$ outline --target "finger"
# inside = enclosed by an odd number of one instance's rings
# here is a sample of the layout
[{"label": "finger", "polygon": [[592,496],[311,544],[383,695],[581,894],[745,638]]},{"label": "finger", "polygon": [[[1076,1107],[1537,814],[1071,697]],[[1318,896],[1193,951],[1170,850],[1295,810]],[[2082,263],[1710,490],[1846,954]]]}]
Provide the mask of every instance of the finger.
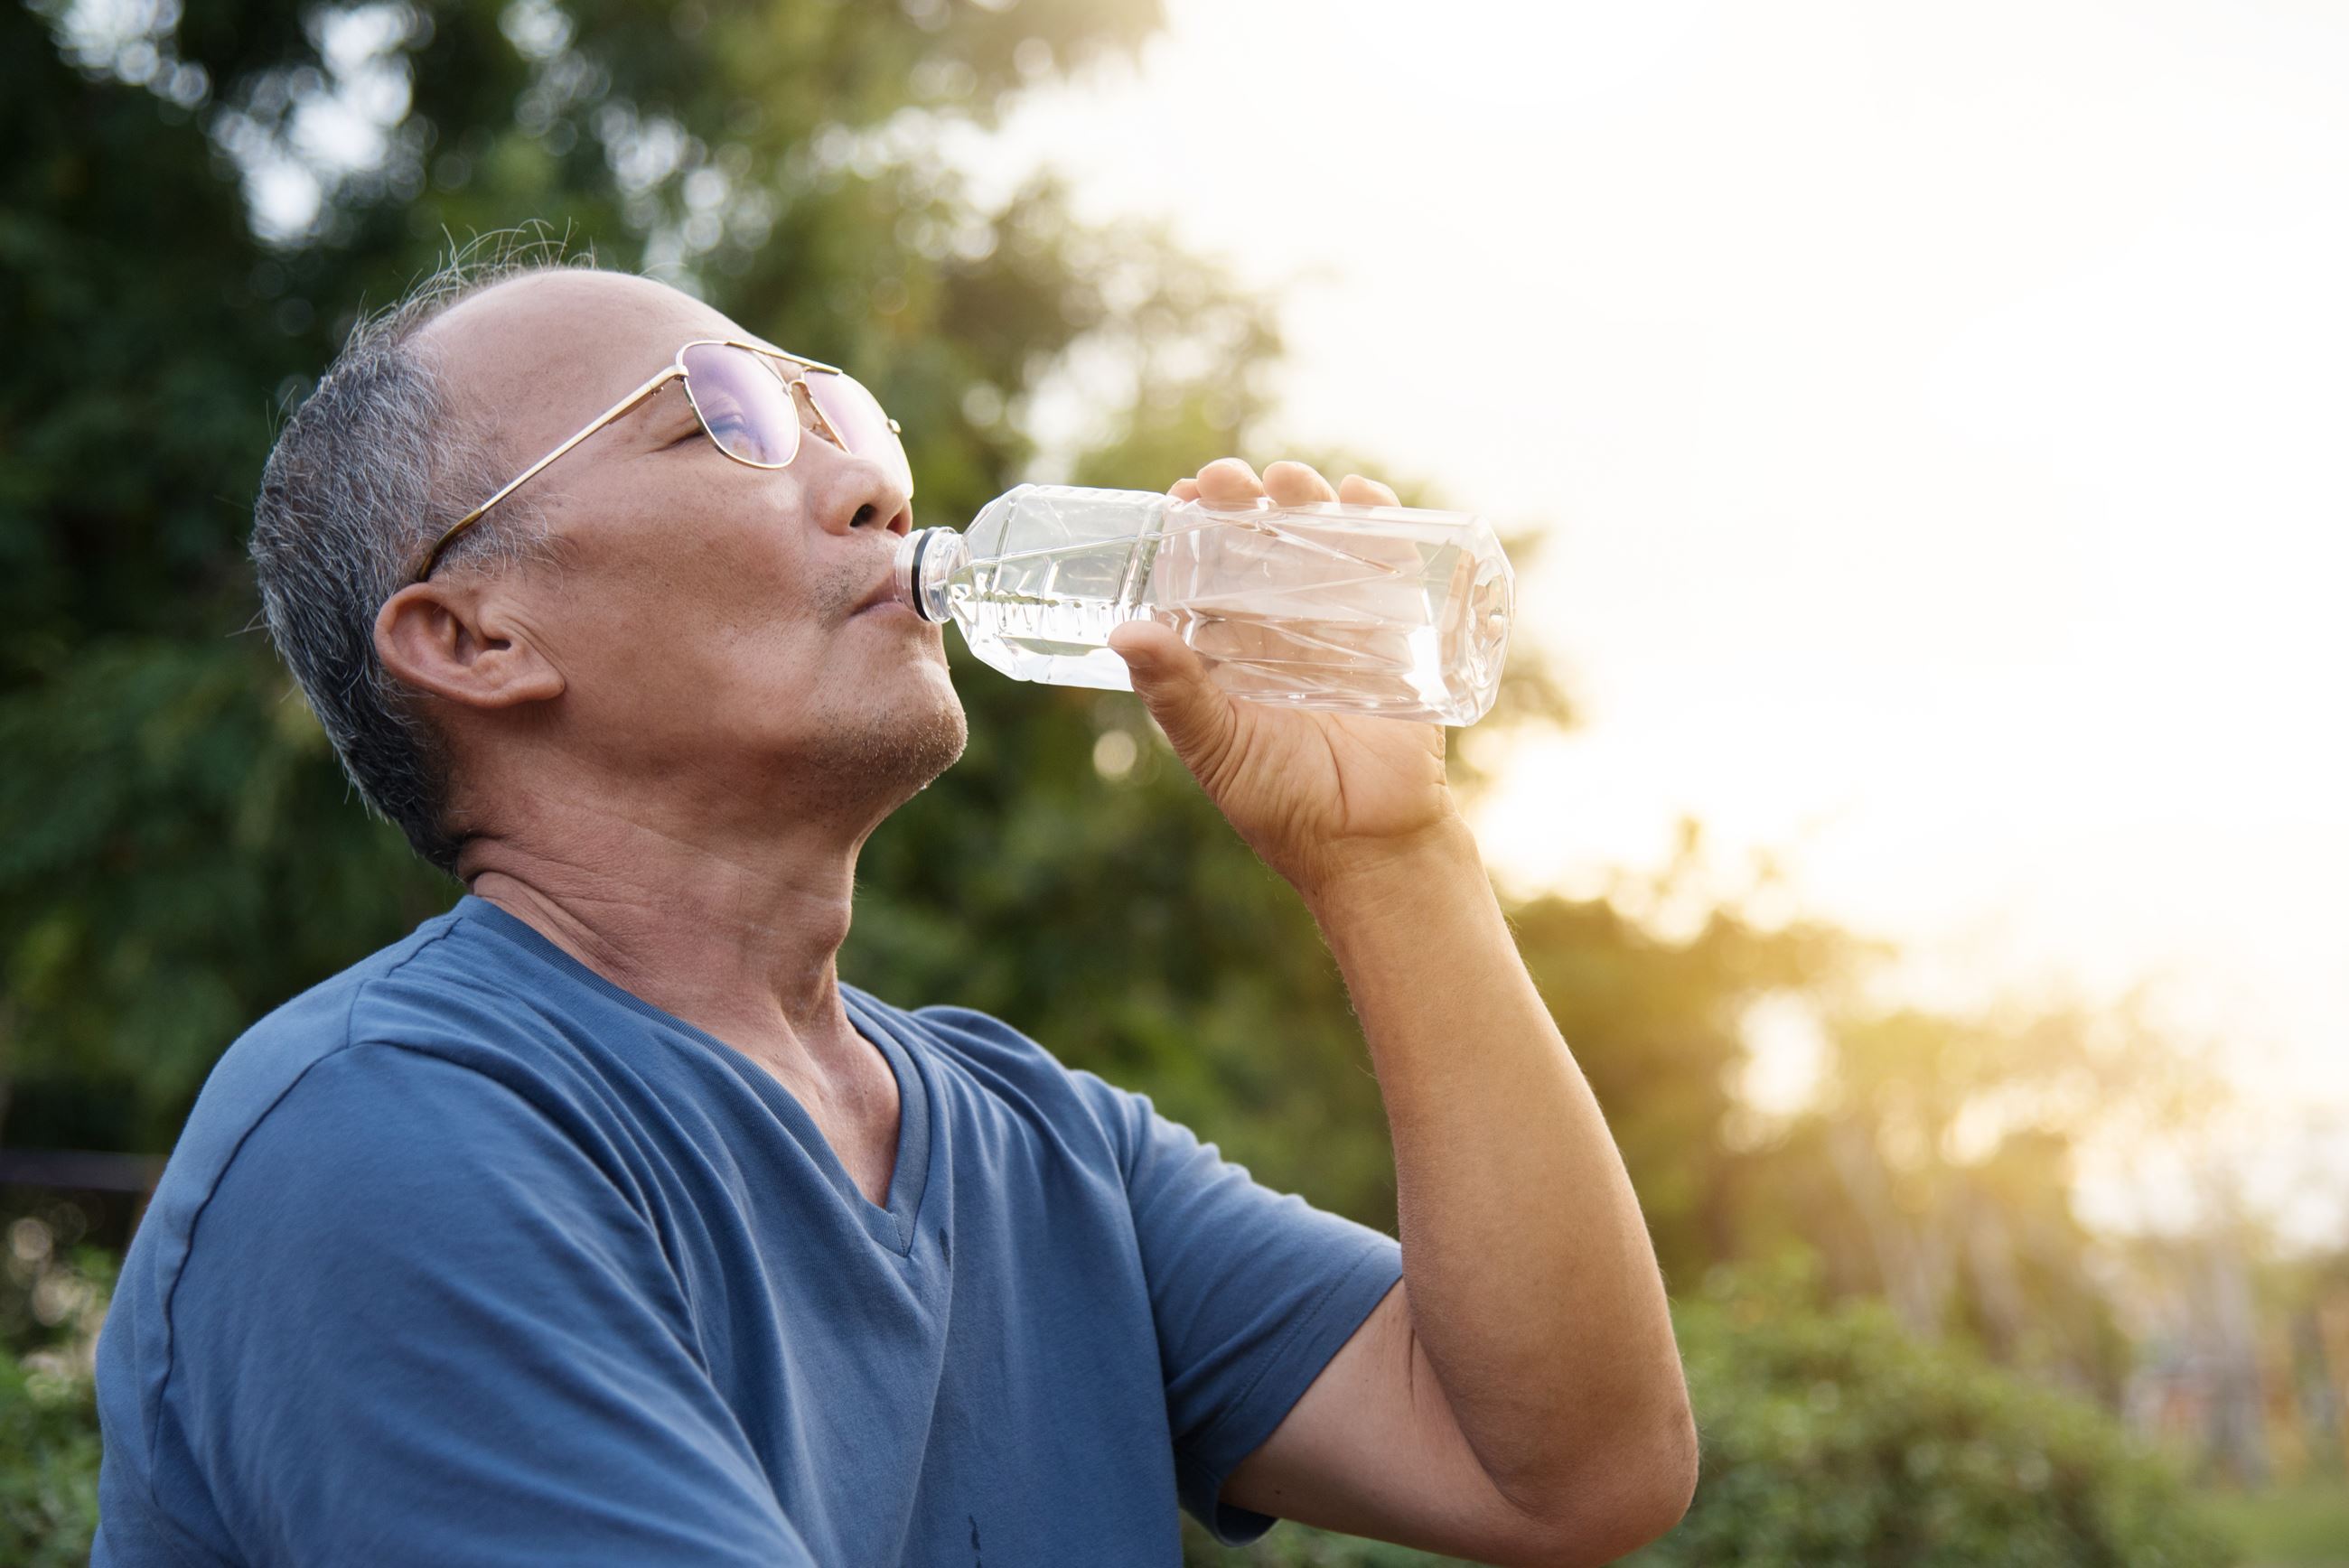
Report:
[{"label": "finger", "polygon": [[1280,460],[1268,466],[1264,474],[1264,484],[1268,494],[1277,503],[1287,507],[1340,500],[1339,495],[1315,469],[1306,464],[1291,460]]},{"label": "finger", "polygon": [[1237,721],[1232,699],[1208,680],[1206,663],[1170,628],[1157,622],[1136,620],[1113,628],[1106,645],[1126,662],[1133,688],[1188,768],[1205,782],[1217,772]]},{"label": "finger", "polygon": [[1395,491],[1388,485],[1350,473],[1341,480],[1337,498],[1344,502],[1355,504],[1399,506],[1400,502]]},{"label": "finger", "polygon": [[1209,505],[1247,506],[1265,495],[1264,489],[1253,469],[1242,459],[1235,457],[1216,459],[1201,469],[1196,479],[1199,500]]},{"label": "finger", "polygon": [[1195,500],[1198,496],[1198,483],[1195,478],[1185,478],[1175,481],[1170,488],[1168,493],[1173,500],[1179,501]]}]

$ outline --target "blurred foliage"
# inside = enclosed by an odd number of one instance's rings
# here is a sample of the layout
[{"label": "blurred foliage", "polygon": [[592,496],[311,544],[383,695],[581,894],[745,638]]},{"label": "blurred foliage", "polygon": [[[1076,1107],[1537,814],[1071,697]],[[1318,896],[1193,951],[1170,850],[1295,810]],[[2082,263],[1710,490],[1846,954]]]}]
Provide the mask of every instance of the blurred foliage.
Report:
[{"label": "blurred foliage", "polygon": [[89,1221],[78,1203],[52,1197],[28,1205],[0,1227],[0,1353],[60,1357],[80,1363],[96,1339],[119,1259],[110,1250],[84,1241]]},{"label": "blurred foliage", "polygon": [[87,1375],[37,1370],[0,1350],[0,1454],[7,1457],[0,1466],[0,1561],[22,1568],[61,1568],[86,1563],[98,1520],[98,1485],[100,1449],[92,1384]]},{"label": "blurred foliage", "polygon": [[[256,632],[242,542],[274,409],[299,395],[363,302],[383,303],[441,253],[445,232],[526,214],[700,293],[760,333],[858,369],[907,427],[925,512],[953,521],[1017,480],[1035,454],[1021,424],[1039,383],[1069,363],[1123,366],[1125,388],[1074,478],[1155,488],[1250,441],[1279,345],[1268,309],[1146,225],[1083,229],[1048,178],[982,209],[938,149],[949,121],[981,123],[1040,67],[1129,46],[1156,19],[1154,5],[875,9],[618,5],[266,6],[111,11],[112,34],[78,21],[95,8],[0,9],[5,337],[23,347],[0,393],[0,749],[18,760],[0,779],[1,1134],[17,1144],[163,1151],[217,1052],[258,1014],[444,907],[455,892],[355,806],[320,734]],[[1006,683],[948,639],[975,738],[966,758],[868,844],[843,975],[889,996],[984,1006],[1226,1134],[1230,1152],[1322,1202],[1378,1222],[1392,1210],[1377,1100],[1337,977],[1301,908],[1215,816],[1133,698]],[[352,170],[298,157],[309,117],[357,103],[381,110],[379,163]],[[1519,654],[1492,726],[1564,714],[1565,701],[1535,655]],[[1095,764],[1114,730],[1138,760],[1116,779]],[[300,224],[285,218],[287,181],[318,205]]]},{"label": "blurred foliage", "polygon": [[[1920,1342],[1879,1303],[1826,1304],[1814,1262],[1789,1253],[1769,1266],[1716,1270],[1703,1290],[1677,1303],[1674,1316],[1702,1439],[1702,1476],[1692,1509],[1677,1531],[1625,1561],[1633,1568],[2210,1568],[2236,1561],[2233,1532],[2206,1521],[2163,1463],[2134,1444],[2106,1412],[2002,1371],[1968,1347]],[[1289,1524],[1243,1549],[1224,1549],[1186,1519],[1186,1563],[1250,1563],[1283,1568],[1404,1568],[1456,1561]]]},{"label": "blurred foliage", "polygon": [[2250,1560],[2261,1568],[2349,1568],[2349,1488],[2337,1474],[2328,1482],[2282,1486],[2251,1491],[2226,1491],[2202,1500],[2199,1511],[2209,1528],[2240,1542]]},{"label": "blurred foliage", "polygon": [[97,1522],[97,1480],[101,1453],[91,1374],[93,1350],[115,1274],[116,1258],[100,1248],[72,1245],[85,1221],[73,1203],[50,1201],[12,1220],[0,1233],[0,1563],[29,1568],[54,1568],[84,1563]]},{"label": "blurred foliage", "polygon": [[[355,807],[320,734],[258,634],[242,544],[275,414],[299,397],[361,306],[388,301],[461,233],[529,216],[612,265],[640,267],[697,291],[761,334],[857,369],[907,426],[925,511],[954,521],[1015,480],[1035,454],[1022,425],[1037,385],[1071,357],[1149,352],[1126,416],[1111,407],[1105,445],[1153,488],[1246,441],[1263,398],[1250,388],[1279,348],[1268,309],[1145,227],[1082,228],[1049,177],[981,207],[940,149],[949,126],[988,124],[1008,95],[1102,52],[1131,47],[1158,19],[1154,0],[1030,0],[1018,6],[550,4],[107,5],[0,5],[0,337],[12,346],[0,393],[0,1133],[16,1144],[163,1151],[216,1054],[254,1016],[446,905],[455,892]],[[1202,803],[1165,786],[1122,802],[1092,765],[1103,723],[1146,727],[1134,703],[1108,719],[1083,695],[1011,686],[957,652],[978,744],[866,862],[874,903],[843,972],[889,995],[964,1000],[1001,987],[936,965],[937,923],[970,919],[939,883],[986,866],[990,903],[1055,892],[1071,841],[1003,830],[1041,804],[1096,820],[1088,846],[1174,799],[1182,912],[1248,905],[1240,923],[1313,941]],[[1281,1016],[1274,987],[1169,1004],[1128,1056],[1205,1026],[1255,1050]],[[1000,913],[989,926],[991,961],[1047,969],[1040,936],[1006,942]],[[1170,425],[1158,412],[1168,397],[1210,417]],[[366,158],[321,151],[357,124]],[[1134,918],[1187,930],[1164,903]]]},{"label": "blurred foliage", "polygon": [[1754,1161],[1730,1137],[1737,1070],[1747,1057],[1744,1023],[1751,1006],[1772,994],[1822,983],[1844,959],[1843,943],[1831,932],[1800,926],[1764,931],[1731,909],[1715,909],[1694,935],[1678,943],[1656,937],[1607,900],[1579,903],[1547,898],[1516,907],[1510,916],[1530,972],[1597,1095],[1637,1188],[1668,1287],[1693,1282],[1709,1264],[1737,1253],[1738,1199]]},{"label": "blurred foliage", "polygon": [[[1055,480],[1157,490],[1226,452],[1386,478],[1410,504],[1449,504],[1369,456],[1261,449],[1279,339],[1272,309],[1150,224],[1083,225],[1049,176],[983,201],[945,150],[1020,92],[1148,34],[1158,0],[453,1],[450,4],[0,0],[0,1144],[162,1153],[219,1052],[259,1015],[445,908],[456,892],[362,810],[261,634],[242,544],[272,431],[364,308],[385,304],[466,236],[533,219],[563,245],[688,286],[764,336],[857,370],[906,427],[925,521],[959,521],[1038,463],[1030,417],[1046,388],[1087,387],[1094,427]],[[1683,1322],[1716,1467],[1687,1532],[1692,1561],[1789,1537],[1817,1509],[1818,1562],[1877,1563],[1896,1517],[1981,1545],[1980,1561],[2090,1561],[2165,1505],[2090,1417],[1979,1377],[1977,1346],[2111,1398],[2125,1356],[2064,1192],[2081,1130],[2146,1099],[2092,1019],[1995,1024],[1854,1009],[1846,985],[1864,949],[1838,933],[1760,920],[1688,865],[1604,900],[1533,899],[1508,912],[1530,970],[1605,1106],[1674,1286],[1787,1242],[1817,1249],[1832,1294],[1889,1298],[1914,1344],[1873,1313],[1692,1304]],[[1228,830],[1132,696],[1007,682],[947,639],[972,733],[966,757],[866,843],[842,975],[893,1000],[984,1007],[1211,1136],[1264,1181],[1392,1232],[1394,1180],[1381,1099],[1338,974],[1299,901]],[[0,1558],[71,1562],[87,1542],[91,1433],[85,1354],[129,1202],[60,1204],[0,1191],[10,1263],[0,1315]],[[1800,995],[1827,1041],[1826,1093],[1801,1115],[1759,1125],[1736,1095],[1756,1005]],[[2030,1557],[2039,1525],[1971,1491],[1979,1452],[2021,1466],[2034,1450],[2081,1511],[2075,1558]],[[1467,748],[1450,731],[1453,778],[1473,793],[1492,737],[1572,717],[1560,680],[1520,637],[1499,704]],[[1291,1527],[1245,1554],[1255,1562],[1404,1563],[1421,1555]],[[1833,1417],[1809,1404],[1825,1378],[1846,1402]],[[1695,904],[1698,919],[1660,923],[1636,912]]]},{"label": "blurred foliage", "polygon": [[2054,1007],[2015,1016],[1956,1016],[1909,1008],[1874,1011],[1829,1006],[1822,1015],[1822,1078],[1811,1103],[1743,1153],[1735,1192],[1734,1253],[1764,1253],[1788,1241],[1816,1249],[1836,1293],[1881,1297],[1918,1337],[1957,1336],[2110,1406],[2119,1405],[2133,1354],[2095,1260],[2099,1244],[2069,1203],[2084,1148],[2137,1145],[2217,1099],[2207,1068],[2124,1008],[2097,1013]]},{"label": "blurred foliage", "polygon": [[2111,1417],[2092,1405],[1998,1369],[1971,1348],[1920,1341],[1879,1302],[1857,1301],[1825,1309],[1801,1267],[1722,1273],[1701,1295],[1680,1303],[1675,1315],[1703,1442],[1702,1476],[1693,1507],[1679,1530],[1632,1559],[1643,1568],[1699,1564],[1871,1565],[1956,1568],[1995,1563],[2005,1568],[2212,1568],[2233,1560],[2230,1545],[2199,1522],[2173,1473],[2130,1441]]}]

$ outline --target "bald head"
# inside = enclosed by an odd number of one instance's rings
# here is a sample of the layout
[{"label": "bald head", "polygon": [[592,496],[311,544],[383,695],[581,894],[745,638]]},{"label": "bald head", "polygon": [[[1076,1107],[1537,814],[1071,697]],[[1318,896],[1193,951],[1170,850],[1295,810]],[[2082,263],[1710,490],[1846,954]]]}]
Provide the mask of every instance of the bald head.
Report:
[{"label": "bald head", "polygon": [[630,273],[580,268],[530,272],[471,294],[427,323],[416,334],[418,348],[430,356],[455,410],[493,433],[517,470],[567,438],[582,424],[666,365],[684,342],[698,338],[748,337],[745,330],[713,307],[667,284]]},{"label": "bald head", "polygon": [[[900,485],[873,461],[805,433],[787,467],[763,469],[731,460],[705,433],[681,385],[674,379],[549,464],[468,531],[427,583],[407,584],[381,562],[338,608],[359,625],[388,722],[402,722],[438,787],[409,790],[406,820],[355,765],[362,787],[430,858],[454,871],[463,845],[544,828],[567,813],[622,812],[680,830],[715,816],[823,811],[859,836],[960,753],[965,733],[937,629],[900,612],[855,613],[885,578],[912,514]],[[440,531],[653,377],[695,338],[761,339],[698,299],[634,274],[563,266],[518,270],[451,289],[347,352],[326,380],[353,379],[359,356],[416,391],[394,418],[426,475],[391,499],[410,521],[377,520],[413,567]]]}]

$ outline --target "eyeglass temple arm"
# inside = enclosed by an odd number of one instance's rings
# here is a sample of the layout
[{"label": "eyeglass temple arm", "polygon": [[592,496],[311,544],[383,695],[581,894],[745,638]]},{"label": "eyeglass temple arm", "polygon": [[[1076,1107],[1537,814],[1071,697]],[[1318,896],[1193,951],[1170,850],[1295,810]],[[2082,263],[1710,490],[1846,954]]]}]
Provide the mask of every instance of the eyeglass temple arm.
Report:
[{"label": "eyeglass temple arm", "polygon": [[426,580],[450,545],[502,500],[564,454],[651,396],[667,382],[684,374],[683,366],[673,363],[620,400],[610,408],[502,487],[481,505],[456,522],[437,540],[413,581],[420,583]]}]

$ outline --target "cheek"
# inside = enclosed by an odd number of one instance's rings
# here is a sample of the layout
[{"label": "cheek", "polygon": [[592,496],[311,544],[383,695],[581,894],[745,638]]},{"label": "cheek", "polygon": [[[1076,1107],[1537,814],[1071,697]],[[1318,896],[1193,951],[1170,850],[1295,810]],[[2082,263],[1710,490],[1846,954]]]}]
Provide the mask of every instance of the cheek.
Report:
[{"label": "cheek", "polygon": [[812,638],[813,613],[806,593],[792,582],[790,564],[755,551],[683,548],[673,560],[647,562],[641,573],[613,583],[607,599],[585,607],[577,625],[580,652],[598,668],[641,674],[647,681],[666,671],[675,678],[659,683],[668,686],[772,662],[783,645]]},{"label": "cheek", "polygon": [[840,606],[864,592],[852,561],[829,558],[788,519],[790,496],[713,497],[680,521],[642,513],[599,563],[569,586],[562,641],[574,685],[612,724],[667,734],[711,724],[771,730],[838,685],[835,645],[854,638],[854,629],[840,623]]},{"label": "cheek", "polygon": [[621,595],[663,615],[701,614],[734,624],[791,601],[792,585],[806,579],[808,548],[799,491],[787,474],[764,475],[706,453],[698,465],[653,459],[608,492],[606,518],[599,525],[599,575],[615,583]]},{"label": "cheek", "polygon": [[771,590],[762,593],[737,595],[721,612],[698,619],[690,633],[677,639],[676,655],[667,682],[669,701],[679,710],[715,717],[735,729],[773,732],[823,708],[843,686],[839,646],[855,629],[831,624],[803,591]]}]

